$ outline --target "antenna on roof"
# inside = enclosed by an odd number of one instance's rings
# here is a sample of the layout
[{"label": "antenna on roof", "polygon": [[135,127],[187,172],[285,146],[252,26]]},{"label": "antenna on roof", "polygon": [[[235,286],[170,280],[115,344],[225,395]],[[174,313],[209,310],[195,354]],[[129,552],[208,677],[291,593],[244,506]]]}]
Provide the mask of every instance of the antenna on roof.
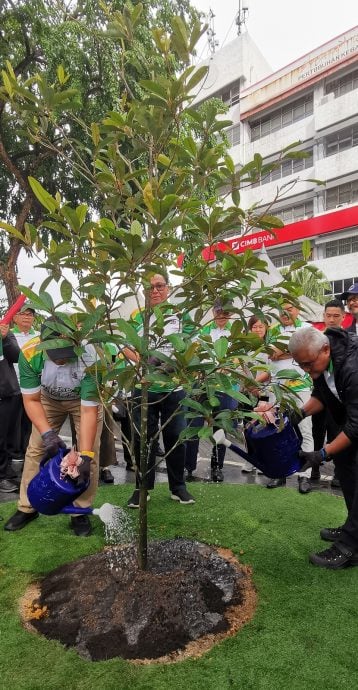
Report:
[{"label": "antenna on roof", "polygon": [[215,52],[216,48],[219,44],[219,42],[216,38],[216,34],[215,30],[214,21],[215,16],[213,12],[210,7],[207,17],[208,23],[207,35],[210,53],[212,56]]},{"label": "antenna on roof", "polygon": [[249,0],[239,0],[239,7],[235,20],[235,22],[237,26],[237,33],[239,36],[242,32],[242,28],[247,25],[246,24],[246,19],[249,12],[248,1]]}]

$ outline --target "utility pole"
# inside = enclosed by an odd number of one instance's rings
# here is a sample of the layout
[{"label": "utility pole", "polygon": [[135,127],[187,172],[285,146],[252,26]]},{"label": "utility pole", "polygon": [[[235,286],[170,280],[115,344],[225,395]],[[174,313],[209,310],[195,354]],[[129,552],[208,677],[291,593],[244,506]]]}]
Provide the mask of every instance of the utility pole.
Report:
[{"label": "utility pole", "polygon": [[212,56],[215,52],[216,48],[219,44],[219,41],[215,39],[216,35],[214,22],[215,16],[213,12],[210,7],[207,17],[208,23],[207,35],[210,53]]},{"label": "utility pole", "polygon": [[239,36],[242,32],[242,28],[246,25],[246,20],[249,10],[248,5],[248,1],[246,0],[239,0],[239,7],[235,20],[235,22],[237,26],[237,33]]}]

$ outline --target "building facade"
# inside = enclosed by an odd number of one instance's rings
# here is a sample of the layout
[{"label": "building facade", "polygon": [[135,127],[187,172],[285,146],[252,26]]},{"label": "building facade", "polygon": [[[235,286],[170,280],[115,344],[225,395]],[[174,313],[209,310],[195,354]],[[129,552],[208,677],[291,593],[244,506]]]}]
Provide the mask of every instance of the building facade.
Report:
[{"label": "building facade", "polygon": [[[241,35],[213,57],[209,66],[208,89],[199,91],[197,103],[210,96],[221,97],[229,106],[229,115],[233,122],[227,133],[231,146],[230,154],[238,168],[251,160],[255,153],[260,153],[266,163],[277,159],[280,151],[294,142],[300,142],[297,148],[307,153],[303,159],[283,159],[269,175],[263,176],[257,184],[241,190],[242,208],[248,208],[255,204],[263,211],[276,199],[269,212],[281,218],[286,226],[273,234],[257,231],[241,237],[239,227],[237,236],[229,239],[230,245],[237,253],[247,248],[260,249],[264,243],[275,266],[282,267],[301,257],[302,239],[310,239],[312,248],[312,260],[324,273],[332,285],[332,293],[339,294],[353,282],[358,282],[358,28],[357,26],[276,72],[266,71],[266,75],[254,83],[251,76],[262,73],[266,64],[246,33]],[[225,61],[230,62],[230,70],[225,68]],[[316,180],[323,181],[325,185],[317,184]],[[241,62],[235,57],[240,55],[241,44]]]}]

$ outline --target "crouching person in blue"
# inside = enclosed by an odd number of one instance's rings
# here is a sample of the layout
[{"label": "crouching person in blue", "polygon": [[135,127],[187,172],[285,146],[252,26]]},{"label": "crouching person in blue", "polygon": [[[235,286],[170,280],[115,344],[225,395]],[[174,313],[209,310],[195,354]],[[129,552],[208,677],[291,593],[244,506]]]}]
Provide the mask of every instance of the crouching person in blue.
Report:
[{"label": "crouching person in blue", "polygon": [[[18,504],[18,509],[5,525],[4,529],[8,531],[20,530],[39,515],[28,501],[27,488],[29,483],[39,470],[39,463],[44,457],[52,458],[65,444],[58,435],[64,422],[68,417],[72,417],[75,426],[81,455],[90,466],[90,483],[88,489],[74,502],[75,506],[86,508],[92,505],[98,481],[98,462],[100,438],[102,427],[102,408],[98,401],[98,393],[95,370],[96,354],[93,345],[85,345],[85,352],[79,357],[75,354],[73,346],[38,350],[37,345],[42,341],[64,338],[57,329],[60,317],[54,317],[45,321],[41,330],[41,336],[28,341],[19,355],[20,388],[22,392],[25,410],[32,423],[32,431],[26,454]],[[70,525],[76,536],[89,536],[92,530],[90,521],[87,515],[71,516]]]},{"label": "crouching person in blue", "polygon": [[309,559],[314,565],[332,569],[339,569],[348,566],[358,565],[358,406],[358,337],[342,329],[328,328],[324,334],[313,327],[295,331],[289,342],[289,351],[302,369],[309,373],[314,383],[311,397],[300,410],[301,417],[315,414],[326,408],[337,423],[339,432],[335,438],[317,451],[300,453],[305,468],[311,467],[317,471],[321,464],[332,458],[335,462],[336,474],[340,481],[348,513],[347,518],[342,526],[323,528],[320,533],[322,539],[333,543],[331,547],[320,552],[310,554]]}]

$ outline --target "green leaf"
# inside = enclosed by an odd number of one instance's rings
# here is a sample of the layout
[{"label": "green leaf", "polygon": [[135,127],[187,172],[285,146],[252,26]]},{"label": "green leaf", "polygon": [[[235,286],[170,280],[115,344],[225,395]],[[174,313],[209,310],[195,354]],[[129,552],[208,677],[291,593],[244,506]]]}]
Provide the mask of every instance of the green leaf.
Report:
[{"label": "green leaf", "polygon": [[68,78],[69,77],[66,78],[65,70],[64,69],[62,64],[59,64],[57,68],[57,77],[60,84],[63,85],[65,84]]},{"label": "green leaf", "polygon": [[186,63],[188,62],[189,58],[189,53],[188,36],[185,24],[180,16],[174,16],[171,21],[173,32],[171,38],[173,48],[181,59]]},{"label": "green leaf", "polygon": [[142,235],[142,227],[139,221],[136,220],[132,222],[130,227],[130,231],[132,235],[136,235],[140,237],[141,239]]},{"label": "green leaf", "polygon": [[124,319],[121,318],[116,320],[118,330],[122,332],[126,336],[127,340],[127,345],[135,349],[138,353],[142,353],[142,340],[133,326]]},{"label": "green leaf", "polygon": [[171,343],[176,351],[181,352],[185,352],[186,348],[186,346],[185,342],[182,337],[177,334],[171,334],[167,336],[167,340]]},{"label": "green leaf", "polygon": [[72,286],[70,282],[68,280],[64,279],[61,284],[60,289],[61,295],[63,302],[67,303],[71,301],[72,295]]},{"label": "green leaf", "polygon": [[26,243],[26,240],[24,236],[13,226],[5,222],[0,220],[0,228],[4,229],[9,234],[19,239],[24,243]]},{"label": "green leaf", "polygon": [[40,182],[30,176],[28,178],[31,187],[36,197],[40,202],[50,213],[54,213],[59,207],[58,203],[43,187]]},{"label": "green leaf", "polygon": [[100,141],[100,132],[99,127],[97,123],[91,123],[91,134],[94,145],[97,147]]},{"label": "green leaf", "polygon": [[196,85],[202,81],[208,72],[209,68],[207,66],[203,66],[203,67],[198,68],[193,75],[189,80],[186,85],[187,90],[189,93],[193,90]]},{"label": "green leaf", "polygon": [[217,358],[220,360],[224,359],[226,355],[229,343],[227,338],[225,337],[220,337],[219,339],[214,342],[214,348]]}]

